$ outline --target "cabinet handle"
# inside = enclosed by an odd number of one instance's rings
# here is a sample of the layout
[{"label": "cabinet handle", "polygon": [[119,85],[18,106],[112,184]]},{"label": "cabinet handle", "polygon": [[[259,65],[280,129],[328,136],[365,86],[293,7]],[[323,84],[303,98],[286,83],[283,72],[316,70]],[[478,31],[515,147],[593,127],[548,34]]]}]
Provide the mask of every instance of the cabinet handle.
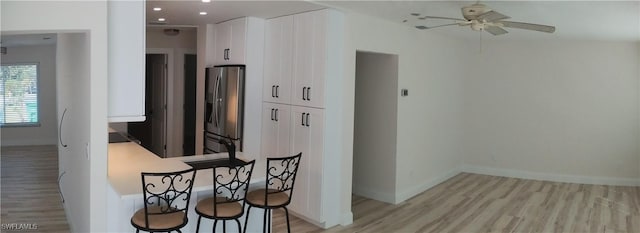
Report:
[{"label": "cabinet handle", "polygon": [[306,100],[305,96],[307,87],[303,87],[302,99],[305,100]]},{"label": "cabinet handle", "polygon": [[310,93],[311,87],[307,87],[307,96],[306,97],[307,101],[310,101]]},{"label": "cabinet handle", "polygon": [[275,109],[275,120],[277,123],[278,119],[278,110],[280,109]]},{"label": "cabinet handle", "polygon": [[59,137],[60,145],[63,147],[68,147],[68,145],[63,143],[62,138],[62,133],[64,118],[66,114],[67,110],[67,108],[65,108],[61,117],[60,123],[59,126]]},{"label": "cabinet handle", "polygon": [[305,121],[305,113],[302,113],[301,116],[301,125],[304,126],[305,126],[304,119]]},{"label": "cabinet handle", "polygon": [[275,90],[275,97],[278,98],[279,98],[279,85],[276,85]]},{"label": "cabinet handle", "polygon": [[310,117],[309,119],[310,115],[309,113],[306,113],[306,126],[309,127],[310,126],[309,121],[310,123]]},{"label": "cabinet handle", "polygon": [[274,110],[272,107],[271,111],[271,115],[270,115],[272,122],[274,119]]},{"label": "cabinet handle", "polygon": [[275,98],[275,85],[272,85],[272,97]]}]

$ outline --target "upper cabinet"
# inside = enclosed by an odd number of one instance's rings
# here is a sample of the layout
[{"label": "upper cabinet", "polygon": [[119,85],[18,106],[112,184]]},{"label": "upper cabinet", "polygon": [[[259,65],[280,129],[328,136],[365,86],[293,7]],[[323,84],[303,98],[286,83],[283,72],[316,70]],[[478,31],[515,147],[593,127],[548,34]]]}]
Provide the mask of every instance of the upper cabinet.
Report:
[{"label": "upper cabinet", "polygon": [[145,121],[144,107],[145,109],[145,1],[108,1],[108,93],[109,97],[108,102],[108,118],[109,122],[120,122]]},{"label": "upper cabinet", "polygon": [[241,64],[245,64],[246,60],[246,39],[248,24],[247,18],[241,18],[233,20],[227,21],[216,25],[215,30],[215,53],[214,58],[215,64],[220,65]]},{"label": "upper cabinet", "polygon": [[294,62],[292,74],[292,104],[296,105],[320,108],[324,108],[324,90],[326,70],[327,48],[327,39],[328,11],[317,11],[300,14],[294,16],[294,49],[293,58]]},{"label": "upper cabinet", "polygon": [[263,101],[287,104],[318,108],[325,108],[325,82],[331,68],[327,62],[329,51],[331,50],[330,43],[332,25],[329,16],[333,11],[321,10],[276,18],[268,20],[266,24],[265,41],[265,57],[264,61],[265,67],[265,80],[263,88]]},{"label": "upper cabinet", "polygon": [[267,20],[265,27],[265,44],[264,75],[263,100],[269,102],[289,104],[291,95],[291,84],[293,56],[293,22],[294,16],[286,16]]}]

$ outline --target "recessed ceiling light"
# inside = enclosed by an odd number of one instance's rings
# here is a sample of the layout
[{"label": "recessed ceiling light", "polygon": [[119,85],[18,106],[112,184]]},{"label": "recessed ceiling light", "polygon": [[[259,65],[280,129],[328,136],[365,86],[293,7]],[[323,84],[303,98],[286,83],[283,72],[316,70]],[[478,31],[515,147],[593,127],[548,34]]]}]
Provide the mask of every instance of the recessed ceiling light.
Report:
[{"label": "recessed ceiling light", "polygon": [[163,22],[167,19],[164,18],[158,18],[158,21]]},{"label": "recessed ceiling light", "polygon": [[202,0],[202,2],[206,3],[211,2],[211,0]]},{"label": "recessed ceiling light", "polygon": [[200,15],[207,15],[207,12],[199,12]]},{"label": "recessed ceiling light", "polygon": [[160,11],[163,9],[159,7],[155,7],[154,6],[153,11]]}]

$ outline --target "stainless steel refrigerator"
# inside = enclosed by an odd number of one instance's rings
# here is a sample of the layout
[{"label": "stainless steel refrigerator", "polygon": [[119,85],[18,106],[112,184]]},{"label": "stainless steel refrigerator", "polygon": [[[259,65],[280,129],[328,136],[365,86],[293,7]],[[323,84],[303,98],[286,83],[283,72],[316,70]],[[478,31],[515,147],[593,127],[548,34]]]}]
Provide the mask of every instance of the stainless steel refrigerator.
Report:
[{"label": "stainless steel refrigerator", "polygon": [[236,144],[236,151],[242,151],[243,135],[244,90],[245,66],[215,66],[206,69],[206,77],[205,84],[206,88],[205,95],[206,100],[205,109],[204,154],[210,153],[225,152],[226,148],[218,142],[222,138],[230,139]]}]

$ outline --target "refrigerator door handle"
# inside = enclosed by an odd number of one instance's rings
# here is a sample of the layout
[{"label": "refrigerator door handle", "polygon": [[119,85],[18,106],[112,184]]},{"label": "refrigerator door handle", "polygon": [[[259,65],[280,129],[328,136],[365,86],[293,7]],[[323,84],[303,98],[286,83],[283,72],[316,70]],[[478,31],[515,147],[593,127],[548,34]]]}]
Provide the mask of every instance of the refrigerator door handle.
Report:
[{"label": "refrigerator door handle", "polygon": [[213,98],[213,118],[215,118],[214,126],[217,127],[218,127],[219,117],[219,97],[218,99],[219,91],[219,83],[221,78],[220,75],[217,75],[216,78],[214,90]]}]

